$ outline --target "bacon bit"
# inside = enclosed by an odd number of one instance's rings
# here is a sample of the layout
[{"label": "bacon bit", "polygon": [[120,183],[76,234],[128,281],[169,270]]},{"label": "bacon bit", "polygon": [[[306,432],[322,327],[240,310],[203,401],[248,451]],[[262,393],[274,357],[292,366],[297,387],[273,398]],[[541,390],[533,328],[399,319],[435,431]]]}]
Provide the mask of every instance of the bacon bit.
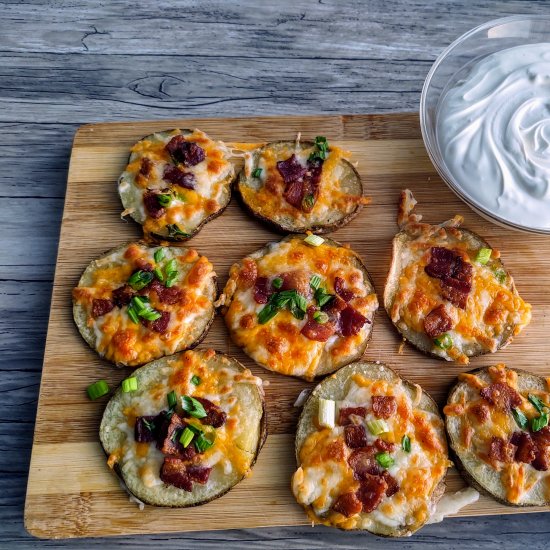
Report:
[{"label": "bacon bit", "polygon": [[158,193],[153,191],[147,190],[143,196],[143,202],[146,210],[150,217],[154,219],[158,219],[165,215],[166,209],[159,204],[158,197]]},{"label": "bacon bit", "polygon": [[174,185],[177,185],[184,188],[191,190],[195,189],[196,179],[194,174],[189,172],[185,172],[180,169],[177,166],[169,165],[165,167],[163,175],[163,179]]},{"label": "bacon bit", "polygon": [[259,304],[265,304],[269,301],[269,297],[273,294],[270,281],[267,277],[258,277],[255,282],[254,289],[254,300]]},{"label": "bacon bit", "polygon": [[[319,160],[307,160],[307,167],[304,167],[298,160],[294,153],[289,159],[277,162],[277,168],[285,183],[286,187],[283,196],[287,202],[296,208],[308,213],[312,210],[318,198],[323,162]],[[313,197],[311,201],[304,200],[309,196]]]},{"label": "bacon bit", "polygon": [[546,471],[550,469],[550,426],[547,426],[532,434],[532,438],[534,441],[537,448],[536,451],[536,456],[532,464],[534,468],[540,471]]},{"label": "bacon bit", "polygon": [[453,322],[446,310],[444,304],[441,304],[431,311],[424,320],[424,329],[427,335],[431,338],[436,338],[453,328]]},{"label": "bacon bit", "polygon": [[502,411],[508,412],[513,408],[520,406],[522,403],[522,398],[515,390],[505,383],[498,382],[490,385],[480,390],[480,395],[490,403]]},{"label": "bacon bit", "polygon": [[175,135],[165,147],[166,150],[175,162],[181,163],[187,166],[195,166],[206,159],[205,151],[196,143],[185,140],[184,136],[180,135]]},{"label": "bacon bit", "polygon": [[375,455],[378,451],[374,445],[368,445],[362,448],[354,450],[348,458],[348,463],[354,473],[354,477],[359,480],[364,479],[368,476],[377,475],[381,475],[383,471],[375,459]]},{"label": "bacon bit", "polygon": [[363,507],[361,501],[357,498],[356,493],[350,492],[342,494],[338,497],[332,507],[332,510],[345,516],[349,518],[360,513]]},{"label": "bacon bit", "polygon": [[186,467],[186,472],[190,479],[193,481],[204,485],[208,481],[212,468],[203,466],[195,465],[191,464]]},{"label": "bacon bit", "polygon": [[375,440],[374,445],[379,451],[384,452],[393,452],[395,449],[395,444],[390,442],[385,441],[379,438]]},{"label": "bacon bit", "polygon": [[491,461],[495,461],[508,463],[513,462],[516,451],[516,446],[510,443],[506,442],[503,438],[499,437],[493,436],[490,443],[489,451],[488,456]]},{"label": "bacon bit", "polygon": [[178,303],[181,299],[183,294],[183,290],[176,286],[170,287],[166,287],[156,279],[149,285],[149,289],[155,291],[161,303],[165,303],[171,305]]},{"label": "bacon bit", "polygon": [[380,476],[367,474],[361,481],[361,485],[356,494],[358,499],[361,501],[363,513],[370,513],[376,509],[386,494],[388,487],[386,480]]},{"label": "bacon bit", "polygon": [[529,433],[525,432],[514,432],[510,439],[510,443],[516,446],[517,450],[515,454],[515,459],[516,461],[529,464],[533,462],[537,456],[537,448]]},{"label": "bacon bit", "polygon": [[191,493],[193,487],[193,483],[186,470],[186,462],[178,458],[166,457],[161,468],[160,474],[160,478],[165,484],[172,485]]},{"label": "bacon bit", "polygon": [[336,332],[336,327],[334,322],[330,320],[323,324],[317,322],[313,317],[316,310],[315,306],[309,306],[307,311],[308,317],[306,324],[302,327],[301,332],[302,335],[311,340],[325,342]]},{"label": "bacon bit", "polygon": [[109,312],[113,310],[114,306],[114,302],[109,299],[93,299],[92,303],[92,307],[91,314],[93,318],[97,318],[104,315]]},{"label": "bacon bit", "polygon": [[300,163],[297,158],[295,154],[294,154],[287,159],[283,161],[279,161],[276,163],[277,169],[286,184],[288,184],[302,180],[305,175],[308,169]]},{"label": "bacon bit", "polygon": [[207,416],[201,420],[204,424],[212,426],[215,428],[219,428],[226,422],[227,418],[227,414],[223,412],[221,408],[213,403],[207,399],[200,397],[195,397],[203,406],[207,414]]},{"label": "bacon bit", "polygon": [[163,334],[167,330],[171,315],[169,311],[158,311],[162,316],[153,321],[149,321],[141,318],[141,323],[152,331]]},{"label": "bacon bit", "polygon": [[148,157],[143,157],[141,161],[141,165],[140,167],[139,174],[140,174],[144,176],[148,176],[149,175],[154,164]]},{"label": "bacon bit", "polygon": [[337,295],[338,295],[346,302],[351,301],[355,296],[353,291],[344,288],[344,280],[340,277],[335,277],[334,282],[334,289]]},{"label": "bacon bit", "polygon": [[184,430],[187,425],[180,417],[177,413],[173,413],[168,421],[163,423],[159,430],[159,438],[157,446],[163,454],[176,457],[187,460],[192,459],[197,453],[194,445],[189,445],[188,447],[184,447],[179,441],[179,435]]},{"label": "bacon bit", "polygon": [[348,306],[341,311],[339,321],[339,328],[342,335],[346,337],[357,335],[365,324],[370,324],[370,321],[366,317],[350,306]]},{"label": "bacon bit", "polygon": [[397,409],[397,405],[396,400],[394,396],[372,396],[372,406],[374,415],[378,418],[388,419],[395,414]]},{"label": "bacon bit", "polygon": [[350,448],[356,448],[365,447],[367,443],[366,431],[363,425],[348,425],[344,429],[346,445]]},{"label": "bacon bit", "polygon": [[120,308],[128,304],[136,293],[130,285],[126,284],[118,288],[113,291],[113,299],[115,304]]},{"label": "bacon bit", "polygon": [[367,408],[363,407],[348,407],[346,408],[341,408],[339,412],[338,424],[342,426],[346,426],[351,424],[355,424],[353,416],[365,418],[367,414]]},{"label": "bacon bit", "polygon": [[383,471],[382,478],[384,479],[388,486],[385,493],[387,497],[391,497],[399,491],[399,485],[395,478],[386,471]]},{"label": "bacon bit", "polygon": [[154,414],[149,416],[142,416],[136,418],[136,422],[134,428],[134,438],[136,442],[141,443],[146,443],[151,442],[155,440],[155,435],[153,431],[149,429],[147,423],[151,424],[155,422],[156,417]]},{"label": "bacon bit", "polygon": [[490,416],[490,410],[488,405],[482,402],[478,402],[470,406],[469,410],[475,417],[479,424],[484,424],[489,420]]},{"label": "bacon bit", "polygon": [[242,266],[238,273],[238,277],[237,281],[240,289],[245,290],[251,288],[255,284],[258,274],[257,264],[253,259],[249,258],[244,258],[242,261]]},{"label": "bacon bit", "polygon": [[310,298],[312,294],[310,283],[311,276],[311,272],[303,269],[291,271],[281,274],[280,276],[283,280],[281,288],[282,291],[287,290],[295,290],[304,297]]}]

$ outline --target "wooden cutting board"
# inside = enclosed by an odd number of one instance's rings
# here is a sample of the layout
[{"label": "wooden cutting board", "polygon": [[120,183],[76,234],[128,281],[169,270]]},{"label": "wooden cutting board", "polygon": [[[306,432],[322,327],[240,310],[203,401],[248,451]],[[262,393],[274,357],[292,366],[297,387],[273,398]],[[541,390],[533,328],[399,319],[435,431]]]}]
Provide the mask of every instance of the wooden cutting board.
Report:
[{"label": "wooden cutting board", "polygon": [[[533,305],[533,321],[507,350],[472,360],[470,369],[500,362],[549,376],[550,315],[550,238],[511,232],[485,221],[457,199],[436,174],[422,144],[417,114],[401,114],[188,120],[92,124],[78,129],[73,145],[62,224],[25,509],[25,525],[29,532],[39,537],[57,538],[307,524],[306,516],[291,496],[290,479],[295,466],[293,436],[299,409],[292,407],[301,390],[313,384],[269,372],[255,365],[231,342],[221,319],[217,317],[203,345],[234,355],[270,384],[266,388],[269,436],[251,476],[223,497],[205,505],[189,509],[164,509],[147,506],[141,511],[130,500],[108,468],[98,440],[98,428],[106,398],[93,403],[86,398],[85,387],[103,377],[114,388],[129,372],[115,369],[87,347],[72,322],[71,293],[87,263],[106,250],[140,236],[140,226],[120,219],[121,206],[116,191],[117,178],[124,168],[131,145],[147,133],[172,128],[200,128],[215,138],[227,141],[256,142],[292,138],[299,131],[306,140],[320,134],[353,152],[368,196],[373,200],[351,223],[330,236],[351,246],[361,255],[374,280],[380,301],[390,260],[391,240],[396,230],[396,208],[399,191],[406,186],[413,190],[425,220],[436,224],[459,212],[465,216],[465,225],[488,239],[499,250],[523,297]],[[213,262],[223,288],[231,264],[279,236],[250,218],[234,199],[223,215],[207,225],[190,243]],[[400,341],[382,308],[377,316],[366,358],[385,362],[413,381],[420,384],[441,403],[458,373],[468,368],[425,357],[408,345],[398,354]],[[485,496],[461,511],[460,515],[520,513]],[[456,491],[465,485],[455,469],[448,475],[448,491]],[[520,512],[544,510],[531,507]]]}]

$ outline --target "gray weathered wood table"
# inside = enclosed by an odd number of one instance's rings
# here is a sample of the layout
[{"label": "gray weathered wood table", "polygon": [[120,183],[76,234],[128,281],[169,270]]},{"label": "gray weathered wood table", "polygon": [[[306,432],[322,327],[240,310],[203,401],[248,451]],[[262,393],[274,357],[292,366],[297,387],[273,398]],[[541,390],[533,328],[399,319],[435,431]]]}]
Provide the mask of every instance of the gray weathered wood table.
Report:
[{"label": "gray weathered wood table", "polygon": [[169,537],[150,536],[58,542],[36,541],[23,528],[23,508],[50,297],[71,140],[78,125],[94,121],[263,114],[356,113],[417,110],[422,82],[437,54],[454,38],[485,20],[514,13],[548,14],[549,4],[543,1],[416,1],[302,0],[211,2],[153,1],[147,2],[83,0],[16,1],[0,1],[0,83],[1,219],[0,290],[2,314],[0,318],[0,430],[2,461],[0,468],[0,547],[96,547],[114,545],[149,549],[161,544],[173,548],[247,548],[420,547],[549,548],[550,516],[542,514],[452,519],[427,527],[411,539],[396,541],[320,528],[283,528],[195,533]]}]

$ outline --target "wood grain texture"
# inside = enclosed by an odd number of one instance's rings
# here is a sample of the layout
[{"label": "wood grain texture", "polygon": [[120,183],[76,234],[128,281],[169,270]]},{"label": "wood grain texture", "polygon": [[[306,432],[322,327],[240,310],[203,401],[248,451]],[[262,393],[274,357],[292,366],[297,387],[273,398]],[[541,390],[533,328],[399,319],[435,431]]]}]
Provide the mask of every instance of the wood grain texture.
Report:
[{"label": "wood grain texture", "polygon": [[[97,437],[97,429],[105,401],[89,403],[84,388],[98,378],[106,378],[113,387],[130,371],[117,370],[98,358],[84,343],[72,322],[71,291],[87,264],[105,250],[139,236],[139,229],[134,223],[121,220],[115,181],[126,165],[129,147],[144,135],[169,128],[198,127],[216,139],[254,143],[288,138],[300,131],[304,140],[322,133],[331,142],[351,151],[372,202],[347,226],[331,234],[336,240],[350,244],[362,257],[381,297],[390,260],[391,240],[396,231],[396,203],[404,184],[413,190],[426,221],[438,223],[458,213],[465,215],[466,226],[487,237],[490,243],[503,252],[504,261],[514,274],[522,296],[534,306],[533,322],[515,344],[496,356],[475,357],[467,369],[502,362],[546,376],[549,372],[544,345],[550,326],[546,318],[550,308],[544,301],[545,292],[550,292],[550,281],[540,281],[548,267],[545,253],[550,244],[544,237],[526,236],[495,228],[465,207],[436,176],[418,136],[418,115],[378,115],[179,120],[151,122],[93,124],[82,127],[74,138],[60,239],[25,512],[26,527],[33,535],[49,538],[200,530],[211,517],[216,517],[215,529],[307,524],[307,518],[294,501],[289,486],[294,465],[293,434],[299,411],[293,404],[301,390],[314,385],[267,371],[256,365],[232,344],[221,318],[217,317],[202,345],[232,354],[267,382],[266,397],[269,435],[252,476],[225,496],[209,504],[191,509],[169,510],[147,507],[139,514],[108,470]],[[189,243],[213,262],[222,288],[231,265],[267,242],[282,238],[251,219],[234,200],[223,215],[205,226]],[[427,358],[408,345],[401,356],[397,352],[400,340],[382,309],[378,312],[366,359],[384,361],[412,381],[420,384],[441,403],[462,366]],[[461,511],[460,515],[510,514],[519,512],[483,496],[478,502]],[[449,477],[449,491],[465,486],[455,471]],[[550,511],[550,506],[527,511]]]},{"label": "wood grain texture", "polygon": [[[258,9],[260,2],[167,0],[156,2],[81,0],[54,2],[50,0],[2,0],[0,24],[0,218],[3,222],[0,243],[0,394],[0,430],[2,457],[0,472],[0,548],[101,548],[115,543],[103,539],[44,542],[33,539],[23,528],[23,508],[51,291],[71,143],[77,127],[88,121],[135,120],[181,116],[209,117],[263,114],[379,112],[417,110],[423,79],[438,53],[461,33],[489,19],[514,13],[547,14],[549,4],[544,0],[280,0]],[[144,549],[167,545],[180,548],[303,548],[410,547],[515,549],[523,545],[535,550],[547,548],[550,529],[547,515],[534,514],[517,516],[450,519],[441,524],[428,526],[408,541],[396,541],[308,526],[116,538],[116,545]],[[252,65],[257,72],[245,72]]]}]

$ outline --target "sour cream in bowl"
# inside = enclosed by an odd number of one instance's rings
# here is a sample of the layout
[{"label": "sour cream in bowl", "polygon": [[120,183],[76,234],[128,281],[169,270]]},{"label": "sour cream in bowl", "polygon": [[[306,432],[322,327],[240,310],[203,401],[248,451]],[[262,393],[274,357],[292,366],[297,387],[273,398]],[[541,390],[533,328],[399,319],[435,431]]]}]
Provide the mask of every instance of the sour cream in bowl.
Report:
[{"label": "sour cream in bowl", "polygon": [[421,127],[426,148],[437,170],[450,188],[481,214],[498,223],[517,229],[550,234],[550,17],[534,18],[519,16],[487,23],[458,39],[439,57],[427,78],[421,98]]}]

